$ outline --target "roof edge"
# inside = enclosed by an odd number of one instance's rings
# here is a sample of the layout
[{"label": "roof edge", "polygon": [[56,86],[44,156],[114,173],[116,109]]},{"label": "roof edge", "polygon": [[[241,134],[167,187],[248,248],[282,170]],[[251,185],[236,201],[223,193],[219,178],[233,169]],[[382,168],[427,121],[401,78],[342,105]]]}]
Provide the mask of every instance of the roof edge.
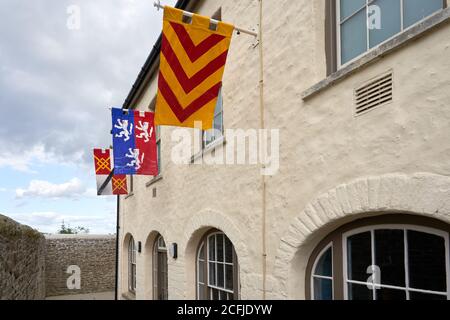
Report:
[{"label": "roof edge", "polygon": [[[162,34],[160,34],[149,55],[139,73],[137,78],[134,83],[126,99],[123,104],[122,109],[131,109],[131,104],[143,83],[144,83],[146,77],[148,73],[151,69],[158,57],[160,52],[162,39]],[[175,7],[183,10],[187,8],[187,6],[193,2],[193,0],[178,0]]]}]

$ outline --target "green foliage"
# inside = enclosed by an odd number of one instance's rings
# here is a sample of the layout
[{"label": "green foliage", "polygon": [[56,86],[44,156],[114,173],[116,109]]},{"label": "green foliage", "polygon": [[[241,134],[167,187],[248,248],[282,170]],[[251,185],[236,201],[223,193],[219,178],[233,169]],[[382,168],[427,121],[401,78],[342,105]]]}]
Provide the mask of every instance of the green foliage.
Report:
[{"label": "green foliage", "polygon": [[89,229],[84,227],[79,226],[72,228],[69,224],[66,228],[64,221],[63,220],[60,230],[56,233],[61,234],[69,234],[67,235],[76,234],[89,234]]}]

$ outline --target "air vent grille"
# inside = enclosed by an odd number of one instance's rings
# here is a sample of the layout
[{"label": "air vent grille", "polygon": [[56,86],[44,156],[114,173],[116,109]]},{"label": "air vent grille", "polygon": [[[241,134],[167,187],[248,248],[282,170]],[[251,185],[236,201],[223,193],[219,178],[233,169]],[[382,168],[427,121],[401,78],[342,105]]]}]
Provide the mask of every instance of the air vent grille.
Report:
[{"label": "air vent grille", "polygon": [[360,115],[369,111],[375,108],[386,104],[393,101],[393,76],[392,71],[388,73],[383,75],[363,85],[355,90],[356,115]]}]

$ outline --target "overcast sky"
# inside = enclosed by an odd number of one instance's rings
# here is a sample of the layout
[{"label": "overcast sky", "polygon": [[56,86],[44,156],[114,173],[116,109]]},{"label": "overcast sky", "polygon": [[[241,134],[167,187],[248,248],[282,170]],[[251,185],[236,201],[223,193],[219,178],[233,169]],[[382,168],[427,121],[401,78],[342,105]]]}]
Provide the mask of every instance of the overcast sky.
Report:
[{"label": "overcast sky", "polygon": [[[109,107],[121,106],[161,31],[162,23],[162,12],[154,9],[152,0],[58,0],[0,0],[0,104],[3,114],[0,119],[0,214],[4,214],[44,232],[56,232],[62,220],[74,227],[81,226],[89,228],[92,233],[115,233],[115,197],[101,198],[96,197],[92,152],[93,147],[107,147],[111,144]],[[165,4],[173,5],[176,0],[166,0]],[[79,10],[80,24],[77,29],[77,14]]]}]

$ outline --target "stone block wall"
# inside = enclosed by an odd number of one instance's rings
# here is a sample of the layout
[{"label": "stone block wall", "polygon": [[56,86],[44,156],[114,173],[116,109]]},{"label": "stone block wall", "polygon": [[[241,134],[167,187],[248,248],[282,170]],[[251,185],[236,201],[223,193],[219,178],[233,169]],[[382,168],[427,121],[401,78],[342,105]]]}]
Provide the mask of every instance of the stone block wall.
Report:
[{"label": "stone block wall", "polygon": [[45,240],[44,236],[30,227],[22,225],[7,217],[0,215],[0,300],[39,300],[45,298]]},{"label": "stone block wall", "polygon": [[[46,235],[46,290],[47,296],[78,294],[99,292],[114,291],[115,285],[115,266],[116,236],[76,235]],[[71,290],[67,288],[67,279],[72,275],[67,273],[68,267],[73,265],[79,267],[81,272],[81,285],[80,289]]]}]

